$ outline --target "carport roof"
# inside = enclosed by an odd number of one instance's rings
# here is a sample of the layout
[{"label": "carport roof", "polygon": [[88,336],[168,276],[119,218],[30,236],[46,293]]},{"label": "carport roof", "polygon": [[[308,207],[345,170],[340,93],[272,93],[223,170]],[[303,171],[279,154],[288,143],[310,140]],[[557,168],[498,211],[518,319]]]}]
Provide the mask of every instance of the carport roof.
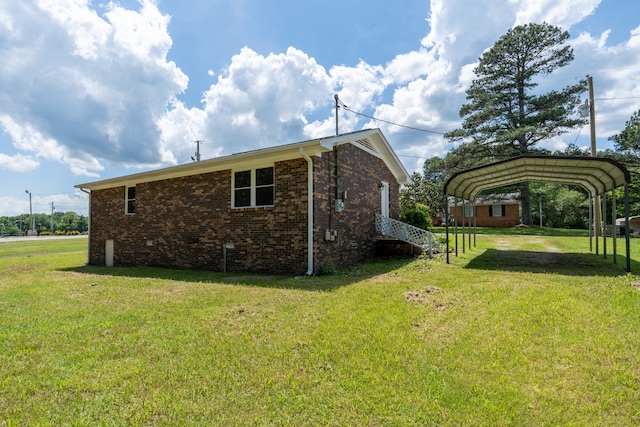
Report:
[{"label": "carport roof", "polygon": [[605,193],[630,182],[630,175],[627,169],[620,163],[612,159],[592,157],[575,157],[523,155],[506,160],[458,172],[448,179],[444,187],[445,194],[458,197],[466,200],[475,200],[480,193],[485,190],[531,181],[580,185],[593,195]]}]

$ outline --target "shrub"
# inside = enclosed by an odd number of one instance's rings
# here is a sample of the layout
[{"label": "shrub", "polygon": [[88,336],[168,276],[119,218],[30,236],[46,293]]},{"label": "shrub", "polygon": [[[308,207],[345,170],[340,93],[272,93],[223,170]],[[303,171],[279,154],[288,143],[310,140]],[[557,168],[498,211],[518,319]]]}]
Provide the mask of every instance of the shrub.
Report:
[{"label": "shrub", "polygon": [[417,203],[413,207],[407,210],[402,213],[400,218],[402,221],[414,226],[427,230],[433,226],[432,219],[429,207],[423,204]]},{"label": "shrub", "polygon": [[320,266],[317,272],[317,275],[320,276],[334,275],[337,274],[337,269],[334,264],[333,260],[328,260],[326,263]]}]

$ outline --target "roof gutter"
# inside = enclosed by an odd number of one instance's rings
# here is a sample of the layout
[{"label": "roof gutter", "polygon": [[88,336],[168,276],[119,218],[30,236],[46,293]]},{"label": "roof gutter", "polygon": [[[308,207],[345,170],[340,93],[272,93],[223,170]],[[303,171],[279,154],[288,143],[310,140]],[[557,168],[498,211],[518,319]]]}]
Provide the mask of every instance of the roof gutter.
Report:
[{"label": "roof gutter", "polygon": [[309,276],[313,275],[314,256],[313,255],[314,250],[313,237],[314,218],[313,215],[313,160],[304,152],[304,148],[300,146],[299,151],[303,158],[307,161],[308,169],[308,223],[307,228],[308,262],[308,269],[306,273]]}]

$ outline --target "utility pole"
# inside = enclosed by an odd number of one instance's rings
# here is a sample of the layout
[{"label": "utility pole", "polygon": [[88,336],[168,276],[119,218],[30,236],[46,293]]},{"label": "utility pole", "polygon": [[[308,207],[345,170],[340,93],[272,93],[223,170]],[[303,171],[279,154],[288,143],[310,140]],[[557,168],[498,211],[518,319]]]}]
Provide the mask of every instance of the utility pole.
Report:
[{"label": "utility pole", "polygon": [[51,213],[50,230],[50,234],[53,235],[54,233],[54,202],[52,202],[50,203],[51,209]]},{"label": "utility pole", "polygon": [[[585,117],[589,114],[589,128],[591,136],[591,157],[597,157],[598,153],[596,149],[596,113],[595,98],[593,92],[593,77],[587,75],[587,83],[589,87],[589,99],[581,106],[579,111],[580,117]],[[602,220],[602,207],[599,194],[594,194],[594,207],[593,211],[594,215],[593,222],[593,235],[596,236],[596,255],[598,252],[598,241],[597,237],[600,236],[603,231]]]},{"label": "utility pole", "polygon": [[595,116],[594,93],[593,80],[592,76],[588,76],[589,100],[590,129],[591,145],[591,157],[597,157],[596,148],[596,139]]},{"label": "utility pole", "polygon": [[[591,157],[597,157],[596,140],[594,91],[593,78],[587,74],[588,91],[589,99],[585,100],[584,104],[580,106],[578,112],[581,117],[589,117],[590,133],[590,151]],[[593,198],[590,202],[593,209],[593,217],[590,216],[590,221],[593,221],[590,225],[590,247],[592,237],[596,237],[596,246],[595,251],[597,255],[599,253],[598,238],[602,233],[601,195],[597,194],[593,194]]]},{"label": "utility pole", "polygon": [[[591,146],[591,157],[597,157],[596,142],[595,112],[594,97],[594,89],[592,76],[588,76],[589,105],[590,138]],[[596,239],[600,235],[601,229],[601,200],[600,195],[596,195],[595,201],[596,205],[595,214],[595,233]],[[598,251],[596,244],[596,252]]]}]

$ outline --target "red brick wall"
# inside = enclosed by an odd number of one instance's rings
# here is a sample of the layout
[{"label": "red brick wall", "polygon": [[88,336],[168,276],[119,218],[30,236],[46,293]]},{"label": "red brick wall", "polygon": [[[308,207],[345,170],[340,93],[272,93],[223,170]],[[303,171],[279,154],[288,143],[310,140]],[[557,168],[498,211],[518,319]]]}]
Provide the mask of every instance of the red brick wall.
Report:
[{"label": "red brick wall", "polygon": [[[375,213],[380,213],[381,205],[381,193],[378,184],[382,181],[387,181],[390,185],[390,202],[389,215],[394,218],[399,218],[399,184],[382,160],[351,144],[338,146],[338,153],[341,182],[340,192],[347,191],[344,212],[335,212],[334,204],[336,189],[336,159],[335,152],[324,153],[321,160],[316,159],[315,164],[316,187],[314,199],[315,205],[315,227],[314,231],[315,241],[315,270],[331,265],[340,268],[368,259],[375,255],[375,243],[377,235],[375,228]],[[337,232],[336,241],[327,241],[324,237],[326,229]]]},{"label": "red brick wall", "polygon": [[[505,216],[489,216],[491,205],[480,205],[476,207],[476,225],[480,227],[489,227],[506,228],[515,226],[520,223],[519,204],[505,204]],[[458,224],[460,224],[462,220],[462,206],[457,206],[457,211],[454,207],[450,207],[450,215],[453,215],[457,212]]]},{"label": "red brick wall", "polygon": [[148,265],[190,269],[224,270],[224,245],[231,242],[235,247],[227,250],[227,271],[286,273],[306,271],[307,190],[306,181],[307,170],[305,159],[275,163],[275,188],[274,207],[237,209],[231,209],[231,170],[136,185],[136,214],[124,215],[124,187],[92,192],[90,264],[105,265],[104,247],[106,239],[114,239],[114,265],[119,266]]},{"label": "red brick wall", "polygon": [[[231,170],[140,184],[136,184],[136,214],[125,215],[125,187],[93,191],[91,197],[90,264],[105,265],[105,240],[114,239],[114,266],[160,266],[176,268],[224,271],[224,243],[233,243],[234,249],[227,249],[227,272],[240,271],[281,274],[304,274],[307,270],[307,161],[300,159],[275,163],[275,195],[273,207],[259,208],[231,209]],[[381,160],[350,144],[338,147],[342,191],[347,191],[346,209],[338,214],[334,211],[336,159],[334,152],[322,154],[322,158],[314,157],[314,272],[327,264],[340,268],[372,257],[375,251],[375,213],[380,211],[380,190],[377,186],[383,179],[390,183],[390,216],[397,218],[399,214],[399,189],[394,177]],[[327,229],[337,231],[336,241],[325,241],[324,236]]]}]

